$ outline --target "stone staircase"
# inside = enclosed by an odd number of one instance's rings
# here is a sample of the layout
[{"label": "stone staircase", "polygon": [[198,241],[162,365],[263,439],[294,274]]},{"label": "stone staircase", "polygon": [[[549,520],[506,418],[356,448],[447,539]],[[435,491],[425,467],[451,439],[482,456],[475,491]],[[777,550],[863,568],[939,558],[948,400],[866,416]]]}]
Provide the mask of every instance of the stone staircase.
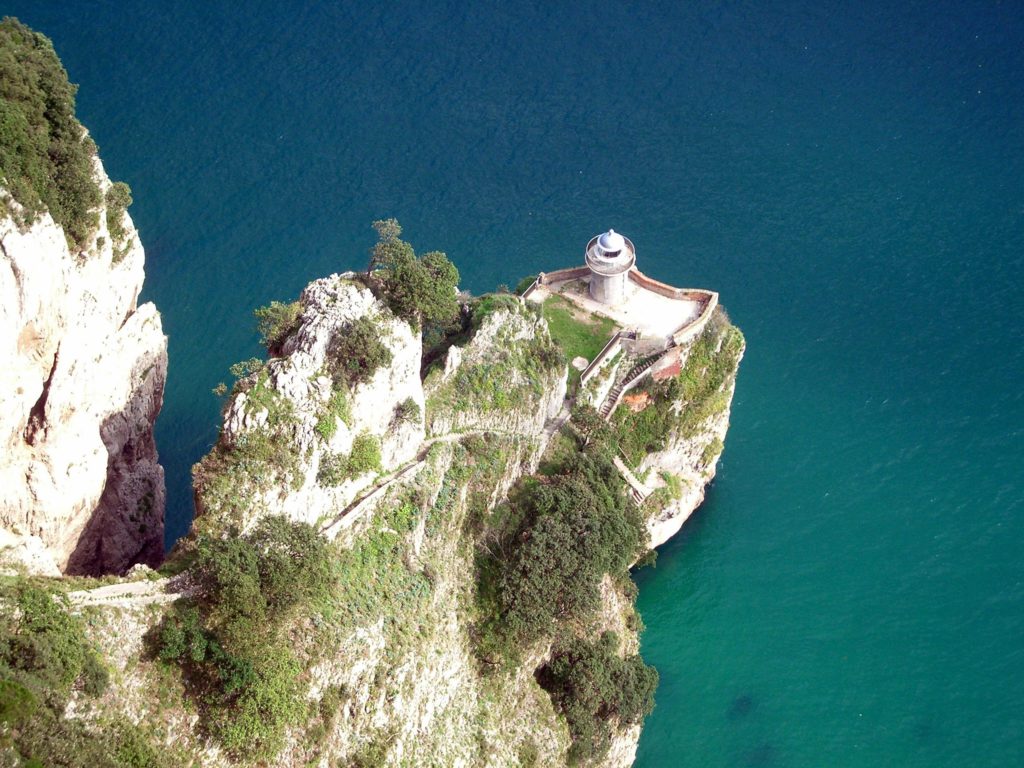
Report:
[{"label": "stone staircase", "polygon": [[608,419],[617,405],[624,391],[633,383],[647,372],[660,357],[662,353],[658,353],[642,360],[637,364],[621,379],[610,390],[601,408],[600,413],[603,418]]},{"label": "stone staircase", "polygon": [[627,484],[628,492],[633,501],[639,506],[645,502],[646,498],[650,496],[653,490],[640,481],[618,456],[613,458],[614,464]]}]

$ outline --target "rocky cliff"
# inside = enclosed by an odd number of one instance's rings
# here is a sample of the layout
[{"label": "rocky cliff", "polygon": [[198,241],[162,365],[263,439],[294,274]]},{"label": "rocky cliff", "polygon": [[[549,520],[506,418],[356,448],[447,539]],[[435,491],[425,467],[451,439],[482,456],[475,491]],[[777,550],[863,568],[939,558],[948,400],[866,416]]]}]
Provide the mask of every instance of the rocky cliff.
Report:
[{"label": "rocky cliff", "polygon": [[[74,591],[67,602],[72,614],[88,607],[91,622],[82,631],[109,668],[109,687],[102,693],[72,692],[66,715],[119,744],[126,737],[109,724],[129,720],[132,738],[179,764],[353,765],[531,766],[576,764],[630,766],[657,676],[639,660],[635,594],[625,569],[651,544],[647,534],[678,526],[699,500],[721,450],[742,339],[722,315],[690,350],[679,382],[647,386],[651,406],[670,416],[655,433],[630,421],[644,412],[626,411],[611,423],[612,438],[587,436],[566,417],[567,366],[537,309],[509,296],[472,301],[436,363],[421,373],[421,334],[374,295],[362,276],[350,273],[317,280],[305,289],[273,343],[275,357],[246,363],[225,404],[221,439],[195,471],[198,516],[192,531],[167,563],[174,578],[137,571],[133,581]],[[604,451],[619,439],[633,469],[658,489],[640,508],[628,502],[625,485]],[[643,435],[643,442],[625,442],[626,432]]]},{"label": "rocky cliff", "polygon": [[[728,429],[737,371],[745,349],[743,337],[719,309],[703,335],[682,351],[682,372],[671,383],[649,387],[654,409],[658,411],[658,404],[666,405],[664,423],[668,426],[661,443],[648,445],[636,469],[655,490],[645,503],[649,511],[646,522],[652,548],[660,546],[674,536],[703,501],[708,484],[714,479]],[[634,421],[624,413],[619,415],[625,425]]]},{"label": "rocky cliff", "polygon": [[[109,232],[106,203],[99,209],[99,226],[82,249],[71,250],[65,231],[45,212],[28,226],[18,222],[18,204],[2,193],[11,213],[0,218],[0,389],[0,440],[4,441],[0,461],[0,520],[10,557],[31,549],[39,556],[21,562],[41,572],[99,573],[122,572],[135,562],[157,562],[162,555],[165,485],[153,438],[153,424],[161,406],[167,365],[166,342],[158,312],[152,303],[137,304],[144,277],[144,252],[130,217],[122,211],[117,233]],[[94,159],[94,178],[103,194],[112,187],[98,159]]]}]

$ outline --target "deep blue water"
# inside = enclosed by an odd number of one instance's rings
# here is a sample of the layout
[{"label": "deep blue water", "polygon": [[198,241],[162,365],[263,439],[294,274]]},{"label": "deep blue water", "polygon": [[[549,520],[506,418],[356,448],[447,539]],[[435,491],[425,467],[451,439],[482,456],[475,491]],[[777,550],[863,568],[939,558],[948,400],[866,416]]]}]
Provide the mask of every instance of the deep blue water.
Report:
[{"label": "deep blue water", "polygon": [[210,392],[233,362],[258,352],[249,312],[270,299],[291,299],[313,277],[364,265],[375,217],[397,216],[418,250],[445,249],[477,293],[541,269],[579,262],[587,239],[610,225],[632,237],[642,270],[674,284],[715,288],[748,339],[726,452],[707,502],[651,570],[638,574],[646,656],[663,674],[657,705],[641,741],[638,766],[1007,766],[1024,764],[1024,297],[1024,6],[1018,3],[863,3],[837,8],[813,2],[415,4],[397,1],[375,10],[366,4],[10,2],[5,9],[50,36],[80,91],[78,112],[97,140],[110,176],[130,182],[137,201],[131,210],[147,250],[146,298],[158,303],[170,341],[170,377],[157,438],[169,485],[168,541],[187,531],[191,513],[189,468],[215,440],[219,404]]}]

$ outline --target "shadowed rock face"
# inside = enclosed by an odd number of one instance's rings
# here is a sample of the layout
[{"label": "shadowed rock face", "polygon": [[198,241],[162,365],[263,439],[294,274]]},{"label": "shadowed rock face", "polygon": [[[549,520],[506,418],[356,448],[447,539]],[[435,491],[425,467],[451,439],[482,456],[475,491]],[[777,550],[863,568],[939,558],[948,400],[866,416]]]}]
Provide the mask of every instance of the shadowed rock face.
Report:
[{"label": "shadowed rock face", "polygon": [[159,412],[166,375],[166,356],[155,361],[133,391],[132,398],[125,408],[104,420],[100,433],[108,454],[106,481],[99,503],[84,529],[68,561],[67,572],[95,575],[123,570],[129,565],[139,563],[156,566],[163,558],[163,511],[165,507],[164,469],[158,462],[152,427]]},{"label": "shadowed rock face", "polygon": [[[167,363],[166,342],[158,312],[152,304],[136,305],[143,281],[144,252],[128,215],[123,216],[126,234],[117,253],[101,211],[99,232],[83,253],[70,253],[62,229],[46,214],[22,230],[9,217],[0,218],[0,524],[8,542],[33,540],[30,570],[93,574],[124,571],[136,562],[156,563],[162,555],[165,485],[151,429],[162,404]],[[103,191],[111,185],[97,159],[94,171]],[[14,545],[5,550],[8,555],[27,548]],[[40,567],[40,552],[51,560]]]}]

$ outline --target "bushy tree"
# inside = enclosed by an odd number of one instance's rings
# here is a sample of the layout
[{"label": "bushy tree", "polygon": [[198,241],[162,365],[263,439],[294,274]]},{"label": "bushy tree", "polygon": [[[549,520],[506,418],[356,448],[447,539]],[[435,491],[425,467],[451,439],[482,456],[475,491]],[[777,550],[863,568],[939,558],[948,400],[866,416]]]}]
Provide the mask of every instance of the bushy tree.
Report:
[{"label": "bushy tree", "polygon": [[5,765],[58,766],[65,768],[123,768],[138,766],[161,768],[182,764],[155,747],[142,728],[128,722],[65,717],[64,712],[73,690],[79,690],[87,698],[102,694],[109,680],[99,655],[86,638],[84,622],[70,612],[67,600],[20,578],[0,580],[0,737]]},{"label": "bushy tree", "polygon": [[373,222],[378,234],[378,241],[372,251],[366,276],[395,314],[416,327],[423,325],[444,325],[450,323],[458,316],[459,310],[456,291],[459,279],[458,270],[444,253],[434,251],[418,258],[410,244],[400,239],[402,228],[394,218]]},{"label": "bushy tree", "polygon": [[593,406],[582,404],[578,404],[572,408],[571,417],[571,425],[580,436],[584,449],[591,445],[598,446],[610,446],[614,438],[614,431],[608,423]]},{"label": "bushy tree", "polygon": [[611,736],[610,722],[614,720],[623,726],[639,723],[653,710],[658,678],[657,671],[643,662],[638,654],[623,658],[618,655],[620,641],[614,632],[605,632],[596,643],[578,637],[555,649],[550,660],[538,673],[538,680],[566,718],[573,741],[569,754],[570,763],[574,764],[603,757],[607,753]]},{"label": "bushy tree", "polygon": [[390,365],[393,358],[392,351],[382,342],[380,325],[369,317],[362,316],[335,332],[328,346],[328,366],[337,388],[343,385],[353,386],[367,382],[380,367]]},{"label": "bushy tree", "polygon": [[623,574],[641,549],[645,534],[638,511],[626,500],[617,471],[607,458],[576,453],[568,459],[560,471],[547,482],[527,487],[514,501],[522,521],[511,540],[515,543],[501,569],[500,602],[507,629],[522,642],[528,642],[550,633],[557,619],[587,616],[599,604],[600,582],[605,573]]},{"label": "bushy tree", "polygon": [[300,323],[301,307],[300,302],[283,303],[273,300],[269,305],[257,308],[254,312],[257,322],[257,330],[260,336],[260,341],[268,350],[271,355],[279,354],[284,341],[298,329]]},{"label": "bushy tree", "polygon": [[175,613],[167,617],[156,636],[156,651],[161,659],[179,664],[186,673],[187,689],[207,711],[206,726],[232,755],[248,754],[257,759],[270,759],[281,746],[285,729],[307,711],[297,681],[300,667],[283,631],[296,610],[325,597],[333,583],[327,542],[311,526],[278,517],[266,517],[247,535],[224,538],[202,535],[195,544],[195,560],[192,570],[199,591],[193,604],[180,604]]},{"label": "bushy tree", "polygon": [[14,18],[4,18],[0,23],[0,182],[15,200],[24,207],[27,223],[47,209],[64,231],[69,244],[73,248],[84,247],[99,223],[98,209],[102,199],[99,187],[92,173],[92,159],[97,149],[75,117],[75,86],[70,83],[49,39],[30,29]]},{"label": "bushy tree", "polygon": [[375,436],[368,433],[363,433],[354,438],[348,461],[348,473],[354,477],[369,471],[381,471],[381,447],[380,440]]}]

